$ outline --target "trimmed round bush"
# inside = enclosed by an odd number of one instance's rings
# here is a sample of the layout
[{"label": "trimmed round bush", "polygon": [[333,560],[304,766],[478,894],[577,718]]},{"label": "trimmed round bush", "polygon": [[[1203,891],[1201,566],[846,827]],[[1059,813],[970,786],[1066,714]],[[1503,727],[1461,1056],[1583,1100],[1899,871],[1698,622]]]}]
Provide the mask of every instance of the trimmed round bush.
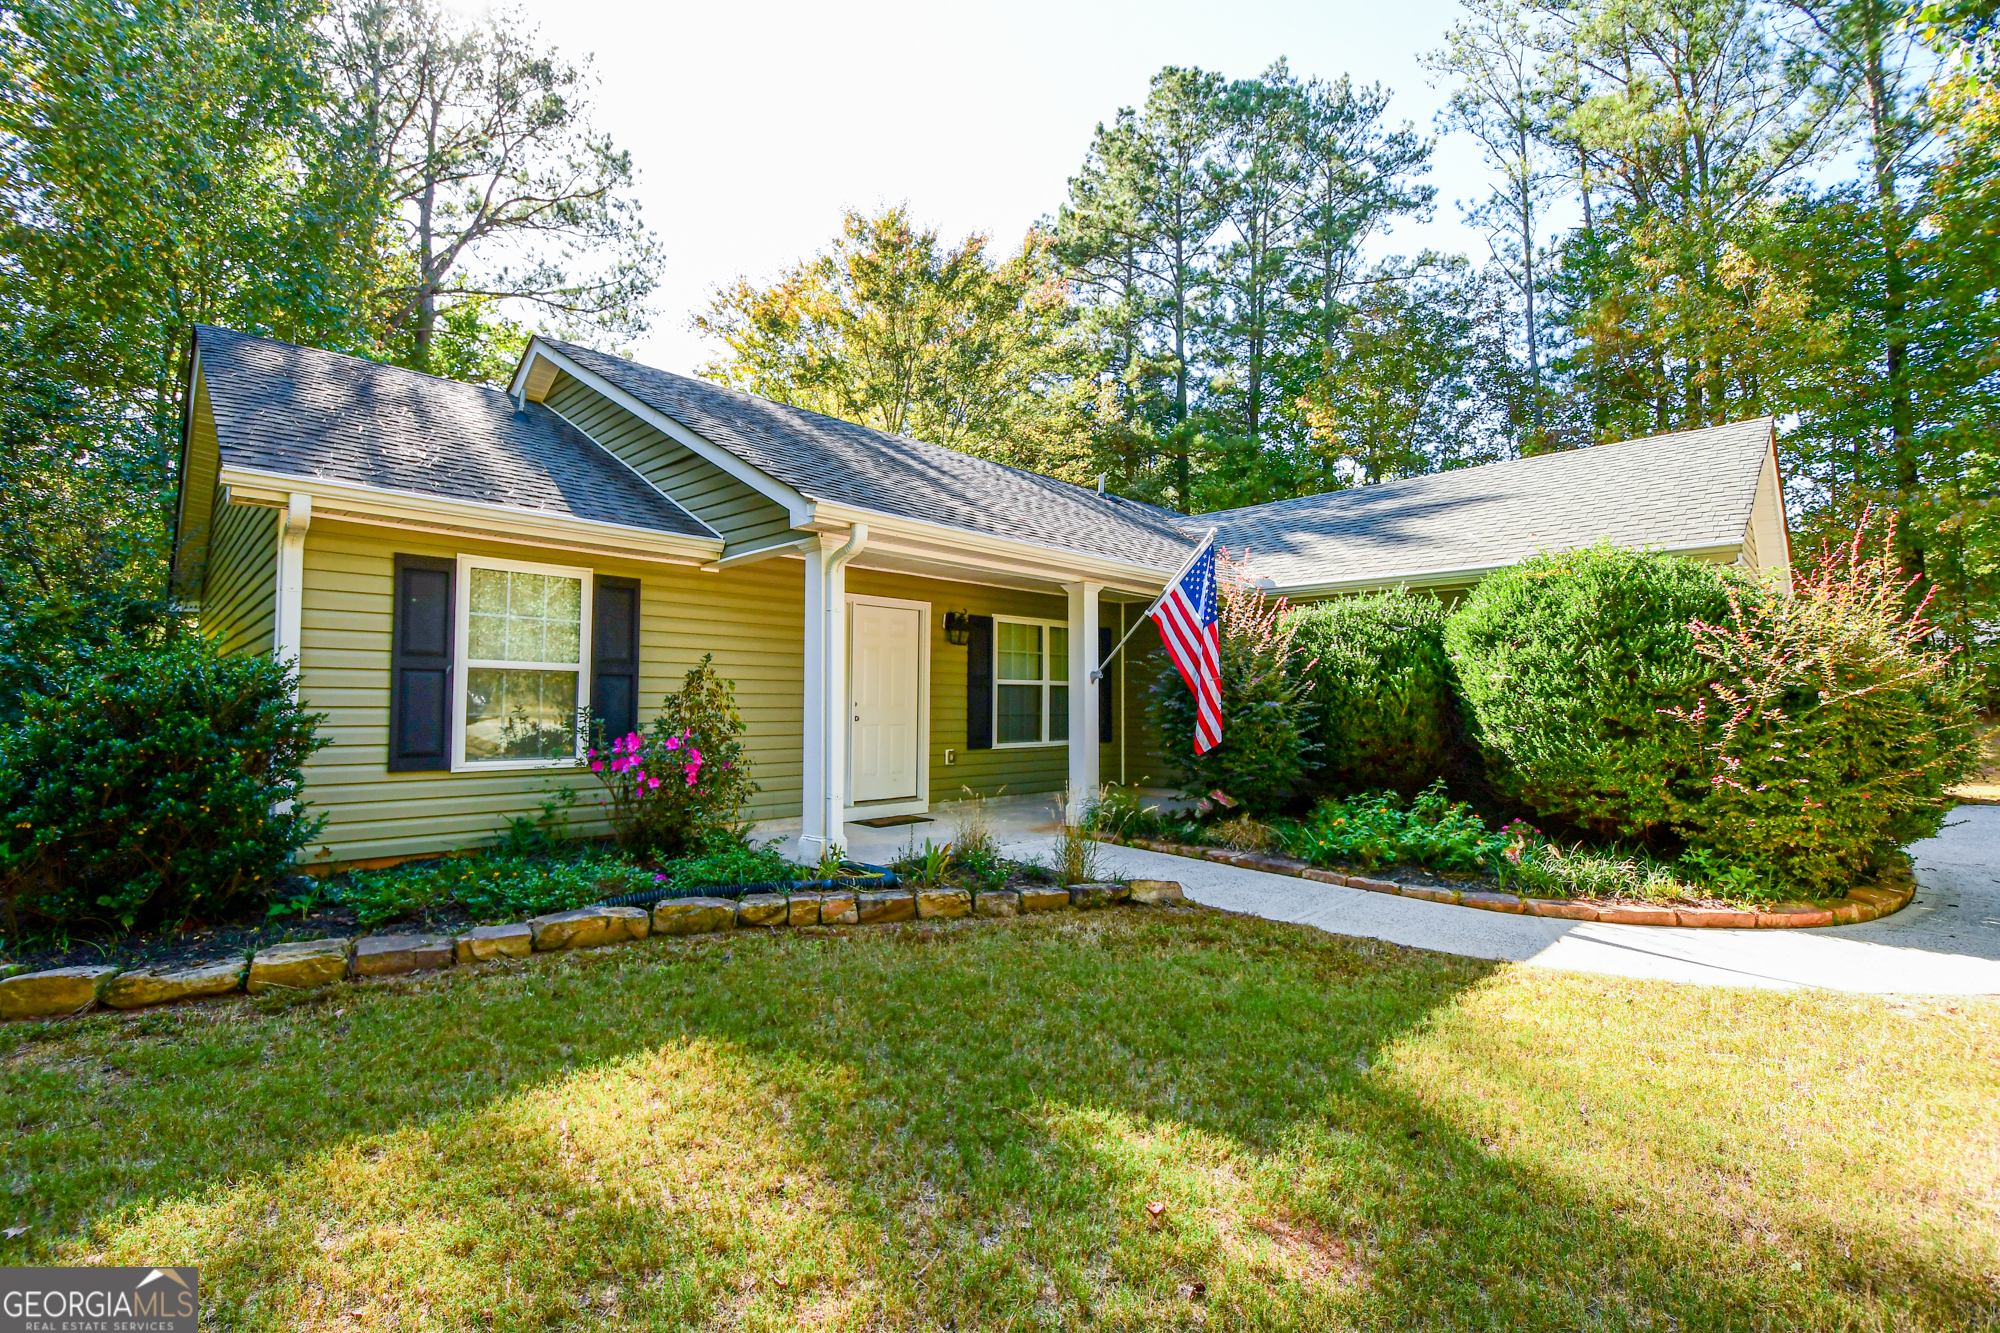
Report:
[{"label": "trimmed round bush", "polygon": [[1387,789],[1414,797],[1443,772],[1452,726],[1450,665],[1444,647],[1445,606],[1434,596],[1400,589],[1318,602],[1295,610],[1296,654],[1312,684],[1309,717],[1320,747],[1315,781],[1322,790],[1344,794]]},{"label": "trimmed round bush", "polygon": [[1447,620],[1445,642],[1470,724],[1496,792],[1547,819],[1563,821],[1593,835],[1650,841],[1668,832],[1702,795],[1700,746],[1691,730],[1665,714],[1697,697],[1716,668],[1699,652],[1690,621],[1719,623],[1730,615],[1730,588],[1750,594],[1748,581],[1714,566],[1679,557],[1601,545],[1557,554],[1544,554],[1485,578]]},{"label": "trimmed round bush", "polygon": [[281,871],[322,826],[299,805],[302,763],[327,742],[314,734],[319,717],[302,712],[292,697],[288,669],[262,655],[221,656],[196,635],[180,634],[161,647],[116,642],[64,676],[57,691],[24,696],[20,721],[0,734],[0,896],[32,915],[53,922],[174,922],[206,914]]}]

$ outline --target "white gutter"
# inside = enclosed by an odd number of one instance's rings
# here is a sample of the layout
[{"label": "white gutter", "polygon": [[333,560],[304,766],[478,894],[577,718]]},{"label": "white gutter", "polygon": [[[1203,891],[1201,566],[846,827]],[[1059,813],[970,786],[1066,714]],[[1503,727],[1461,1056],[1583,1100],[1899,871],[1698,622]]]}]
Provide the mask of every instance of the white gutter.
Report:
[{"label": "white gutter", "polygon": [[[1494,564],[1460,567],[1446,567],[1344,579],[1325,580],[1285,584],[1265,576],[1258,581],[1273,596],[1296,597],[1362,591],[1400,586],[1436,586],[1475,582],[1489,575],[1519,564],[1521,559]],[[1739,542],[1682,547],[1650,548],[1664,553],[1698,559],[1719,559],[1738,554],[1742,548]],[[1580,549],[1576,547],[1561,547],[1557,551]]]},{"label": "white gutter", "polygon": [[631,525],[577,518],[569,515],[404,491],[330,479],[224,467],[217,480],[229,489],[232,504],[284,508],[295,490],[312,494],[318,516],[465,538],[471,537],[697,566],[719,557],[723,544],[720,538],[667,533]]}]

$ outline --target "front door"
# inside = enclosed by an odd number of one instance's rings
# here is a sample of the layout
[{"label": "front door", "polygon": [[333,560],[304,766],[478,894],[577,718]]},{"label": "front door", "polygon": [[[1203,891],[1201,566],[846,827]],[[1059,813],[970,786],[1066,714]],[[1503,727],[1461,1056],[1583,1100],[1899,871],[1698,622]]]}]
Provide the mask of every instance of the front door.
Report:
[{"label": "front door", "polygon": [[878,605],[859,601],[851,603],[850,678],[852,689],[849,804],[917,798],[922,636],[926,626],[925,612],[917,607]]}]

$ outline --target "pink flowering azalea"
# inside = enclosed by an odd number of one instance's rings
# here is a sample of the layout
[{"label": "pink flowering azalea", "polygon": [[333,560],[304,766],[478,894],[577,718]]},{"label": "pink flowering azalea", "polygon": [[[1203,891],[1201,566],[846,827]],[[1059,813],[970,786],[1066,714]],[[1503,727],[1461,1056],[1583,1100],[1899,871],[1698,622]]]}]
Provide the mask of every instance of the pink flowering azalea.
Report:
[{"label": "pink flowering azalea", "polygon": [[678,749],[680,743],[678,739],[673,737],[668,737],[664,744],[666,750],[673,751]]},{"label": "pink flowering azalea", "polygon": [[593,759],[590,765],[590,770],[594,773],[601,773],[604,768],[603,760]]},{"label": "pink flowering azalea", "polygon": [[661,786],[661,779],[656,776],[648,780],[647,784],[649,789],[656,790]]}]

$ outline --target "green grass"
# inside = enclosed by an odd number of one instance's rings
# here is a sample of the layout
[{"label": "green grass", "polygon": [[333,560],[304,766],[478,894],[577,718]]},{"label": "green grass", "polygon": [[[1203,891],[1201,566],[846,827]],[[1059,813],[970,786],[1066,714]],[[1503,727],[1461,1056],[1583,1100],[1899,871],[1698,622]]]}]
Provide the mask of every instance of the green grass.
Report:
[{"label": "green grass", "polygon": [[5,1222],[33,1229],[0,1247],[0,1262],[195,1263],[218,1328],[640,1328],[1953,1329],[1992,1325],[1999,1302],[2000,1015],[1992,1005],[1704,990],[1489,965],[1211,913],[1122,910],[1100,914],[667,941],[332,991],[291,1003],[247,1000],[0,1030]]}]

